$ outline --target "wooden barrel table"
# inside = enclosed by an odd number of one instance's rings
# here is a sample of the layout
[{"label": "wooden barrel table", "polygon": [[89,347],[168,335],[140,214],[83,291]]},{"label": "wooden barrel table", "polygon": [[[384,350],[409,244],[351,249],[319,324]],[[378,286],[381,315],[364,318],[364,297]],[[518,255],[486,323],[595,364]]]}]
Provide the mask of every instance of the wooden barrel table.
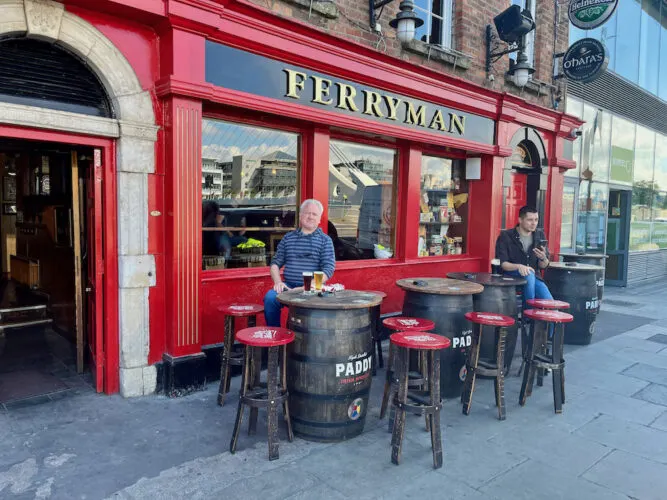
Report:
[{"label": "wooden barrel table", "polygon": [[404,316],[423,318],[432,320],[435,324],[435,333],[451,338],[451,348],[440,350],[441,362],[441,395],[446,398],[460,397],[466,374],[466,352],[472,341],[472,326],[464,316],[466,312],[473,311],[473,295],[480,293],[484,290],[483,286],[473,282],[442,278],[417,277],[398,280],[396,284],[405,291],[404,303],[402,312]]},{"label": "wooden barrel table", "polygon": [[565,325],[565,343],[570,344],[583,345],[590,344],[595,328],[595,324],[600,305],[597,288],[597,275],[604,267],[572,262],[551,262],[545,271],[544,279],[554,299],[560,300],[570,303],[570,308],[566,311],[574,317],[573,321]]},{"label": "wooden barrel table", "polygon": [[278,300],[289,307],[287,327],[295,333],[295,341],[288,346],[287,379],[291,417],[294,433],[304,439],[323,442],[336,442],[352,438],[362,433],[367,413],[371,381],[373,342],[373,309],[382,302],[382,297],[377,293],[348,290],[339,291],[334,294],[307,294],[299,290],[284,292],[278,295]]},{"label": "wooden barrel table", "polygon": [[[510,276],[494,275],[490,273],[482,272],[470,273],[456,272],[446,274],[450,278],[477,283],[485,287],[482,292],[473,296],[473,307],[475,312],[488,312],[500,314],[513,318],[517,322],[512,326],[507,328],[507,333],[505,357],[505,369],[507,373],[510,369],[518,338],[518,311],[516,293],[516,287],[525,285],[526,279]],[[496,340],[493,335],[483,335],[480,350],[480,359],[495,361],[496,351]]]},{"label": "wooden barrel table", "polygon": [[602,267],[597,273],[596,281],[597,287],[598,298],[601,302],[603,296],[606,260],[609,256],[602,254],[573,254],[563,253],[559,255],[563,262],[574,262]]}]

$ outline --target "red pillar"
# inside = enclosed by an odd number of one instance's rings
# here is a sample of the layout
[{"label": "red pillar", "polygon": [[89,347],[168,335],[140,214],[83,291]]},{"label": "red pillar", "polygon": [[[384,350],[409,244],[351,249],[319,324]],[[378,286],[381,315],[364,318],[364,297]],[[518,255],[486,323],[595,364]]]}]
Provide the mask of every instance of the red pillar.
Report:
[{"label": "red pillar", "polygon": [[[321,202],[323,206],[323,212],[320,227],[327,234],[328,209],[329,167],[329,146],[330,134],[328,129],[324,128],[315,127],[306,138],[306,146],[304,150],[305,161],[302,161],[302,170],[301,187],[303,195],[302,200],[313,198]],[[296,200],[298,205],[300,200]]]}]

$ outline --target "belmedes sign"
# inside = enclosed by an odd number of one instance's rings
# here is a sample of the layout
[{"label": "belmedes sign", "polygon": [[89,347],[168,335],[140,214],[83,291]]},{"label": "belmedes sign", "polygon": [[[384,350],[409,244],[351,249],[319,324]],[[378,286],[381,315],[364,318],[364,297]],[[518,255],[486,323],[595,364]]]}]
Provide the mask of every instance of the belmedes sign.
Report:
[{"label": "belmedes sign", "polygon": [[619,0],[570,0],[569,5],[568,14],[570,22],[575,26],[583,30],[595,29],[603,24],[609,19],[616,9]]},{"label": "belmedes sign", "polygon": [[584,38],[573,43],[566,52],[563,58],[563,72],[569,80],[582,83],[587,83],[594,80],[606,69],[608,62],[607,52],[605,47],[600,41],[590,38]]}]

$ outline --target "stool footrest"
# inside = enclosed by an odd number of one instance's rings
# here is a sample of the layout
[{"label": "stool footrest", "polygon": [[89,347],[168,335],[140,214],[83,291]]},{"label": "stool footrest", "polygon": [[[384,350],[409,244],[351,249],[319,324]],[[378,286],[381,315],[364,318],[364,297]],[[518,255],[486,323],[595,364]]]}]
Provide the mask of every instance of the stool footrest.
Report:
[{"label": "stool footrest", "polygon": [[[251,390],[244,395],[240,397],[241,402],[251,407],[262,408],[266,408],[272,404],[268,397],[268,391],[265,389],[258,389],[254,390]],[[277,405],[281,404],[288,399],[289,395],[288,391],[285,390],[280,392],[274,400],[273,404]]]},{"label": "stool footrest", "polygon": [[549,358],[543,355],[537,354],[533,359],[533,363],[536,367],[540,368],[553,369],[551,370],[558,369],[562,369],[564,366],[564,359],[560,362],[555,363]]},{"label": "stool footrest", "polygon": [[418,415],[432,414],[438,411],[442,408],[442,400],[438,403],[434,405],[431,405],[430,400],[428,400],[423,396],[416,394],[410,394],[409,392],[408,397],[415,404],[407,403],[402,403],[398,400],[398,396],[394,397],[393,403],[398,409]]}]

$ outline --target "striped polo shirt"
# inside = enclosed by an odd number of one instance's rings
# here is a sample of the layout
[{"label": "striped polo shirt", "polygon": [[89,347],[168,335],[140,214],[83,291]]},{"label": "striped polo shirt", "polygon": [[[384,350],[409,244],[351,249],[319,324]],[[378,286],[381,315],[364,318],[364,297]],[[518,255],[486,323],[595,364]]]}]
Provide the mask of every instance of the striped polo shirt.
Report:
[{"label": "striped polo shirt", "polygon": [[329,279],[333,275],[335,268],[335,255],[332,239],[318,227],[312,234],[305,234],[299,229],[287,233],[279,243],[277,250],[270,264],[276,265],[281,269],[284,265],[283,274],[283,279],[289,288],[303,286],[302,272],[323,271]]}]

